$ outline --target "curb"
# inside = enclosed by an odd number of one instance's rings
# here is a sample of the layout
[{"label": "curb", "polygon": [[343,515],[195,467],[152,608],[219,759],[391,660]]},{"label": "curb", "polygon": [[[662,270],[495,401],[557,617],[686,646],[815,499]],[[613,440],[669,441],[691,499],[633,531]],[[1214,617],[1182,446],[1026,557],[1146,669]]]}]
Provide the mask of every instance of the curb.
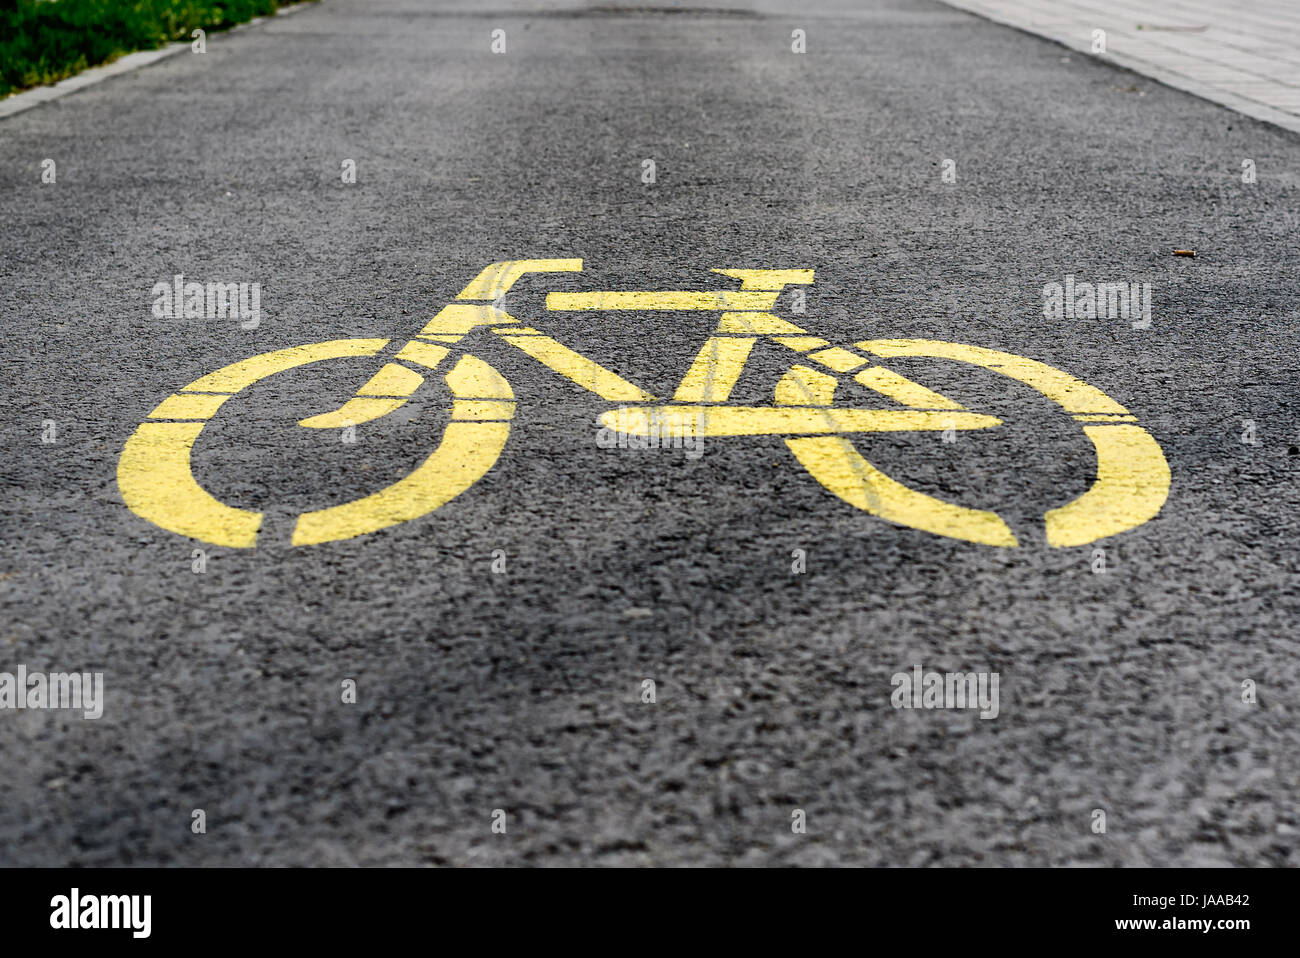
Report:
[{"label": "curb", "polygon": [[1097,61],[1109,63],[1241,114],[1295,133],[1300,133],[1300,116],[1246,98],[1132,55],[1110,52],[1100,56],[1092,54],[1088,41],[1041,31],[1010,14],[991,9],[979,0],[942,0],[946,5],[981,18],[1054,43]]},{"label": "curb", "polygon": [[[191,49],[191,41],[179,41],[158,49],[138,51],[125,55],[110,63],[88,69],[54,84],[23,91],[0,100],[0,119],[17,114],[99,83],[112,77],[137,70]],[[226,36],[267,21],[273,17],[258,17],[213,35]],[[273,16],[288,15],[318,4],[302,2],[280,8]]]}]

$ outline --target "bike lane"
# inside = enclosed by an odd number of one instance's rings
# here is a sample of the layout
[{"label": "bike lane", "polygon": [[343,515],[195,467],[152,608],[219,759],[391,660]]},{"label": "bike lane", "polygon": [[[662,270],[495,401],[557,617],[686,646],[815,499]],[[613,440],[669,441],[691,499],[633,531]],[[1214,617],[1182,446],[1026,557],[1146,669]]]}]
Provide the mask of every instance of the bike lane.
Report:
[{"label": "bike lane", "polygon": [[[34,756],[9,786],[0,837],[39,825],[51,839],[24,861],[243,862],[256,846],[273,861],[500,861],[982,863],[1282,862],[1271,828],[1280,792],[1295,780],[1293,724],[1243,702],[1243,682],[1280,693],[1297,669],[1286,625],[1294,609],[1295,281],[1277,258],[1295,231],[1296,137],[960,13],[924,3],[712,11],[502,10],[493,17],[407,3],[332,2],[2,122],[4,324],[19,362],[8,382],[3,602],[15,661],[105,670],[120,706],[89,727],[0,725],[6,749]],[[664,401],[689,386],[702,404],[720,396],[723,361],[684,381],[708,338],[754,341],[724,398],[743,408],[772,408],[781,382],[808,408],[829,367],[798,357],[872,342],[892,350],[890,389],[922,389],[1003,427],[878,433],[854,443],[885,476],[934,499],[1001,517],[1016,550],[952,538],[869,514],[892,490],[851,470],[832,496],[782,435],[722,435],[668,445],[603,421],[625,384]],[[417,361],[410,393],[358,356],[278,372],[244,390],[194,389],[209,425],[191,431],[194,481],[238,510],[265,516],[255,550],[170,533],[134,513],[119,470],[130,436],[170,398],[231,364],[311,343],[409,343],[492,261],[582,257],[582,274],[528,277],[478,306],[505,311],[531,332],[479,334],[472,351],[509,383],[510,395],[461,392]],[[1042,515],[1084,494],[1097,476],[1096,448],[1073,415],[1135,415],[1168,460],[1168,498],[1148,522],[1084,545],[1049,541]],[[495,465],[438,510],[346,540],[293,545],[296,516],[338,509],[414,474],[457,421],[500,433],[482,402],[515,403]],[[814,270],[816,280],[762,308],[790,330],[719,329],[735,301],[632,302],[632,309],[549,309],[551,295],[668,291],[703,295],[724,285],[710,269]],[[997,719],[893,707],[891,677],[914,668],[998,673],[1003,697]],[[1118,408],[1070,410],[1001,370],[906,354],[906,342],[949,343],[1042,364],[1103,392]],[[200,845],[158,803],[222,807],[228,840]],[[209,284],[258,284],[258,310],[217,316]],[[836,399],[865,408],[886,381],[838,369]],[[1194,841],[1198,810],[1236,802],[1221,842]],[[299,426],[364,399],[386,415]],[[184,277],[170,317],[154,290]],[[508,810],[508,842],[486,827],[495,808]],[[1099,807],[1122,843],[1092,830]],[[817,827],[791,833],[795,807]]]}]

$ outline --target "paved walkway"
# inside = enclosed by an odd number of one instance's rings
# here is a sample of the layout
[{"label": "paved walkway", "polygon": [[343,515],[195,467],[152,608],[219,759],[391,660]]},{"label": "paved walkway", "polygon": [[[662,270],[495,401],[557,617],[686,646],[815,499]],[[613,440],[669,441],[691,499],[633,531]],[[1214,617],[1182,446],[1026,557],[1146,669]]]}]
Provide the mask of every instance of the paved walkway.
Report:
[{"label": "paved walkway", "polygon": [[[103,712],[0,710],[0,866],[597,865],[1296,866],[1300,769],[1300,402],[1300,276],[1291,253],[1300,193],[1300,139],[1156,83],[1138,98],[1091,60],[931,0],[800,0],[797,15],[647,4],[619,12],[601,0],[493,0],[489,12],[416,0],[332,0],[265,22],[0,121],[0,320],[8,354],[0,385],[0,673],[103,672]],[[797,435],[678,436],[613,437],[596,418],[633,401],[602,396],[555,368],[580,358],[610,396],[676,397],[710,338],[730,377],[703,363],[682,398],[730,390],[710,414],[805,396],[894,413],[956,403],[999,424],[944,433],[862,431],[835,457]],[[374,495],[410,475],[463,476],[507,432],[502,384],[472,361],[454,376],[402,364],[447,346],[494,367],[514,395],[508,440],[481,479],[430,513],[349,539],[292,546],[299,516]],[[1137,448],[1133,423],[1158,442],[1172,477],[1162,512],[1137,528],[1078,546],[1048,544],[1046,516],[1094,488],[1099,449]],[[484,300],[455,298],[490,263],[509,258],[582,259],[582,271],[522,276],[502,303],[532,334],[477,326]],[[917,671],[998,674],[999,711],[903,707]],[[240,530],[261,513],[253,548],[189,537],[141,515],[198,489]],[[787,333],[719,334],[720,310],[571,310],[628,299],[585,292],[692,291]],[[875,515],[930,516],[892,486],[959,506],[967,529],[1011,530],[1020,546],[980,544]],[[710,268],[813,270],[805,295],[775,302]],[[343,428],[302,428],[374,382],[374,394],[411,402]],[[473,338],[402,351],[450,303]],[[1092,387],[1071,411],[1014,374]],[[312,358],[239,389],[235,371],[179,397],[177,391],[227,366],[261,377],[278,361]],[[1148,289],[1149,328],[1123,314],[1118,285]],[[906,355],[908,340],[948,342],[951,358]],[[884,339],[870,368],[837,351]],[[236,319],[215,284],[249,284]],[[1150,456],[1129,485],[1162,486]],[[1054,286],[1081,308],[1053,317]],[[1258,181],[1241,182],[1241,158],[1259,161]]]},{"label": "paved walkway", "polygon": [[1293,0],[1256,0],[1248,5],[1234,6],[1215,0],[1063,0],[946,0],[949,4],[1049,38],[1081,51],[1093,53],[1095,29],[1104,31],[1105,56],[1126,67],[1248,115],[1300,132],[1300,5]]}]

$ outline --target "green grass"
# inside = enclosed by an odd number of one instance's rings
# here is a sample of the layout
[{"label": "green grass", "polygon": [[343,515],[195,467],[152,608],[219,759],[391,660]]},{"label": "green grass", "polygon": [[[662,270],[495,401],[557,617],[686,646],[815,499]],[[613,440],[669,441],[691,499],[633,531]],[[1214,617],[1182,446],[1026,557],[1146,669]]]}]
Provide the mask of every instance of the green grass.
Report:
[{"label": "green grass", "polygon": [[0,98],[22,89],[56,81],[134,51],[157,48],[178,40],[190,40],[193,29],[220,30],[275,11],[290,0],[64,0],[0,0]]}]

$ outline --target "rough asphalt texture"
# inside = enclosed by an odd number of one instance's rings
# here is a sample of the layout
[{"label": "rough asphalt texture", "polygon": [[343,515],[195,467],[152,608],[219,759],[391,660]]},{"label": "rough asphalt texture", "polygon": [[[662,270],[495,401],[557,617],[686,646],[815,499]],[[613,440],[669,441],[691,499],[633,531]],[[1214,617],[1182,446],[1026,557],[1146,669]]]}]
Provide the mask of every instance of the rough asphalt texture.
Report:
[{"label": "rough asphalt texture", "polygon": [[[0,864],[452,864],[1295,865],[1300,771],[1297,514],[1300,138],[1059,47],[924,0],[721,10],[518,5],[454,10],[413,0],[333,0],[0,122],[0,322],[8,341],[0,467],[0,669],[105,671],[108,706],[97,723],[59,712],[0,712]],[[548,289],[719,288],[708,267],[815,267],[802,326],[839,344],[872,337],[934,337],[998,348],[1047,362],[1100,387],[1136,413],[1162,444],[1174,476],[1168,505],[1148,525],[1105,542],[1107,573],[1093,574],[1094,547],[1048,550],[1032,523],[1088,486],[1095,461],[1084,435],[1056,406],[1005,378],[931,362],[898,367],[1008,425],[945,445],[935,433],[858,439],[869,459],[920,489],[1007,514],[1026,547],[1001,551],[885,524],[823,491],[776,438],[712,439],[703,455],[598,448],[593,420],[607,405],[488,335],[467,346],[509,377],[521,406],[502,461],[472,489],[426,519],[335,545],[290,549],[285,515],[371,492],[404,474],[437,443],[446,414],[435,390],[414,422],[398,415],[361,427],[355,446],[292,423],[336,406],[374,371],[363,361],[312,367],[265,383],[206,429],[195,454],[200,481],[234,504],[270,508],[265,544],[250,552],[210,548],[206,574],[191,572],[193,542],[143,522],[123,506],[114,477],[121,445],[157,401],[204,373],[255,353],[331,338],[409,336],[493,259],[583,256],[584,274],[523,280],[507,301],[512,311],[660,395],[670,394],[715,314],[546,314]],[[262,324],[152,318],[150,286],[174,275],[263,283]],[[1135,331],[1123,320],[1045,320],[1041,287],[1065,277],[1153,283],[1154,329]],[[892,709],[890,676],[912,668],[999,671],[1002,715]],[[738,394],[763,404],[790,357],[770,348],[747,374]],[[807,810],[807,835],[791,833],[792,809]],[[190,833],[193,809],[207,811],[207,835]],[[57,184],[40,183],[45,157],[57,160]],[[1241,183],[1241,159],[1256,161],[1258,183]],[[339,702],[346,678],[358,682],[358,704]],[[790,52],[794,28],[807,30],[807,54]],[[958,183],[941,182],[942,159],[956,159]],[[793,550],[807,550],[807,574],[791,574]],[[642,159],[657,161],[657,183],[641,183]],[[507,31],[506,55],[488,49],[495,28]],[[657,682],[657,704],[641,703],[642,680]],[[1243,420],[1255,421],[1259,445],[1242,444]],[[346,158],[357,160],[357,184],[340,182]],[[506,835],[490,831],[496,808],[508,812]]]}]

